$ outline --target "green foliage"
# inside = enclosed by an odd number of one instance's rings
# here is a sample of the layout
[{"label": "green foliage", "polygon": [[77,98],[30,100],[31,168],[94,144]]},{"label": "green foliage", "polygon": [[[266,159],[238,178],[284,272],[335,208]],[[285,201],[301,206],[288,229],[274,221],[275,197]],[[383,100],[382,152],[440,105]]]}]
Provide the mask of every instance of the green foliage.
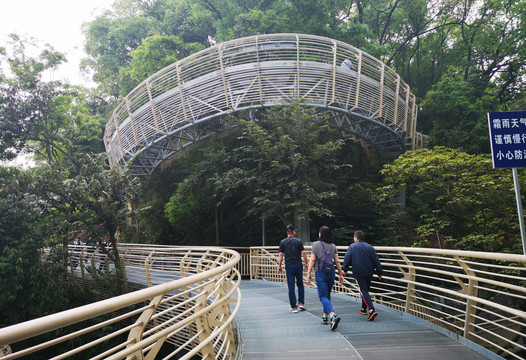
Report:
[{"label": "green foliage", "polygon": [[201,44],[195,43],[185,44],[179,37],[173,36],[166,36],[154,35],[146,38],[138,48],[129,53],[132,57],[130,64],[130,68],[127,72],[133,80],[139,82],[167,66],[193,53],[205,49]]},{"label": "green foliage", "polygon": [[61,248],[48,248],[49,252],[43,252],[46,247],[46,216],[37,197],[26,190],[34,179],[30,170],[23,171],[13,168],[6,168],[0,167],[0,307],[1,327],[28,320],[56,312],[80,303],[89,299],[77,285],[70,282],[66,271],[64,254]]},{"label": "green foliage", "polygon": [[[7,61],[9,72],[1,77],[0,90],[5,97],[0,97],[0,158],[9,158],[26,151],[36,156],[36,165],[28,171],[0,166],[0,270],[1,314],[3,321],[14,323],[61,310],[89,300],[70,280],[67,271],[68,258],[65,246],[75,233],[82,231],[100,240],[108,234],[115,250],[118,230],[125,231],[125,223],[129,212],[127,208],[128,200],[134,195],[135,185],[123,171],[108,170],[105,156],[91,152],[101,149],[101,123],[104,100],[88,103],[94,95],[58,82],[42,82],[42,72],[60,63],[62,56],[47,48],[35,59],[26,54],[27,43],[16,36],[11,36],[14,42],[0,53],[1,59]],[[116,251],[109,251],[108,256],[112,257],[118,270],[120,260]],[[122,273],[117,270],[116,277],[122,290]]]},{"label": "green foliage", "polygon": [[[503,110],[519,96],[524,84],[525,61],[524,40],[525,5],[521,2],[483,1],[356,1],[330,0],[293,2],[281,0],[256,1],[218,0],[178,0],[156,1],[130,0],[115,3],[113,9],[85,26],[87,61],[102,89],[116,98],[124,95],[142,80],[169,63],[210,45],[242,36],[282,32],[296,32],[326,36],[349,43],[381,59],[399,73],[419,99],[419,130],[430,135],[427,143],[431,146],[445,146],[474,154],[489,153],[486,112]],[[333,171],[330,185],[318,194],[312,182],[320,181],[317,174],[292,182],[283,180],[291,165],[282,161],[279,152],[272,153],[281,143],[278,135],[283,129],[251,124],[239,139],[228,138],[231,143],[222,140],[216,145],[209,143],[195,155],[188,154],[177,162],[181,168],[170,185],[160,181],[165,186],[145,204],[138,226],[156,238],[160,237],[178,242],[201,231],[200,239],[209,238],[234,217],[253,224],[259,216],[281,216],[281,222],[290,219],[292,208],[312,209],[308,215],[315,224],[329,223],[348,235],[358,226],[375,235],[385,243],[396,243],[401,239],[411,244],[421,241],[411,229],[422,221],[406,212],[401,222],[392,221],[400,214],[389,212],[376,216],[381,209],[391,209],[387,203],[376,204],[374,186],[360,173],[347,170]],[[434,220],[436,215],[425,213],[427,202],[412,196],[407,204]],[[175,199],[165,208],[173,223],[164,222],[164,199],[169,190]],[[358,156],[347,160],[340,149],[335,164],[356,164]],[[460,223],[448,219],[434,227],[448,228]],[[292,186],[305,189],[304,197],[291,195]],[[358,202],[368,210],[357,212],[350,210]],[[422,228],[421,232],[431,236],[432,230]],[[393,231],[406,226],[408,231]]]},{"label": "green foliage", "polygon": [[[213,170],[218,170],[215,166],[209,167],[214,160],[222,160],[214,155],[219,153],[208,148],[202,150],[207,151],[211,156],[201,163],[196,164],[192,169],[192,173],[187,177],[183,179],[165,207],[165,213],[170,222],[181,232],[186,243],[203,245],[208,244],[215,238],[213,226],[214,224],[214,193],[212,189],[210,180]],[[193,159],[185,159],[189,162]]]},{"label": "green foliage", "polygon": [[[219,244],[221,235],[216,233],[216,227],[225,228],[229,223],[238,221],[244,215],[239,215],[235,209],[236,207],[244,209],[243,205],[237,204],[235,199],[238,194],[229,196],[232,203],[225,201],[221,203],[222,194],[216,190],[215,178],[218,174],[227,171],[229,165],[232,160],[231,155],[233,149],[238,143],[234,133],[228,132],[215,141],[203,144],[189,152],[172,165],[172,169],[179,169],[176,179],[178,185],[169,196],[170,200],[165,204],[165,213],[167,218],[178,233],[177,243],[202,245],[209,244]],[[222,244],[226,245],[233,240],[223,238]],[[228,215],[223,214],[223,209],[228,209]]]},{"label": "green foliage", "polygon": [[58,138],[63,137],[67,131],[75,130],[78,142],[84,151],[102,151],[101,132],[103,118],[99,116],[94,116],[87,102],[88,92],[59,82],[46,82],[42,79],[44,72],[61,64],[65,59],[62,54],[55,52],[49,47],[45,47],[36,58],[30,57],[26,54],[34,45],[28,41],[15,35],[11,35],[12,40],[0,55],[0,65],[6,65],[8,72],[0,80],[0,159],[12,159],[22,152],[31,152],[41,159],[54,159],[62,156],[64,149]]},{"label": "green foliage", "polygon": [[[245,243],[245,236],[249,244],[259,243],[259,239],[246,232],[248,228],[259,231],[261,219],[267,219],[269,232],[273,234],[276,227],[278,236],[283,236],[283,225],[292,222],[295,217],[310,219],[314,222],[313,228],[324,222],[340,228],[340,235],[349,238],[353,230],[348,227],[357,225],[360,216],[370,222],[376,208],[368,201],[362,202],[361,198],[374,199],[374,196],[359,195],[365,187],[353,187],[354,180],[350,179],[352,168],[347,161],[360,155],[335,132],[329,132],[327,127],[318,122],[318,114],[312,109],[305,109],[298,103],[285,106],[278,106],[256,114],[257,121],[235,120],[238,125],[236,131],[227,133],[218,140],[194,149],[172,166],[186,170],[186,174],[180,173],[179,185],[165,208],[167,216],[175,227],[181,230],[182,236],[192,243],[205,244],[214,238],[214,222],[219,229],[219,244],[232,241],[223,234],[238,234],[233,238]],[[360,201],[367,209],[350,214],[345,206],[357,201],[360,196]],[[349,217],[354,218],[351,226],[347,221]]]},{"label": "green foliage", "polygon": [[[10,159],[25,151],[35,153],[40,166],[28,171],[0,168],[0,314],[6,322],[17,322],[67,307],[67,300],[80,294],[66,279],[64,245],[78,231],[101,241],[108,233],[116,246],[116,232],[125,240],[197,245],[258,245],[261,219],[265,219],[270,244],[283,236],[283,225],[297,216],[310,219],[313,234],[320,225],[331,225],[339,241],[349,241],[355,229],[363,229],[377,244],[435,246],[472,250],[521,252],[510,172],[492,169],[488,156],[472,154],[488,153],[486,112],[503,110],[523,95],[526,52],[524,45],[525,2],[500,1],[348,1],[338,0],[305,1],[169,0],[161,1],[123,0],[84,27],[87,57],[82,68],[91,72],[100,89],[90,92],[57,82],[44,82],[41,75],[64,62],[66,57],[47,46],[33,58],[26,55],[31,44],[15,35],[0,51],[0,159]],[[347,42],[385,61],[401,75],[420,99],[419,128],[430,135],[429,146],[450,146],[407,153],[382,171],[385,181],[376,191],[376,169],[361,163],[364,156],[360,147],[317,123],[315,113],[296,104],[258,113],[256,122],[239,120],[236,128],[179,156],[168,170],[155,175],[138,200],[136,184],[123,172],[108,170],[101,154],[103,125],[113,104],[147,77],[171,63],[218,42],[243,36],[279,32],[297,32],[325,36]],[[404,189],[407,207],[398,211],[392,202]],[[127,204],[131,202],[140,213],[130,219]],[[53,256],[44,258],[42,250],[47,245]],[[132,232],[126,224],[129,219],[136,226]]]},{"label": "green foliage", "polygon": [[308,219],[312,213],[321,216],[330,216],[331,212],[325,204],[326,200],[334,197],[336,193],[331,178],[333,172],[347,165],[337,165],[333,156],[342,146],[343,140],[327,132],[328,128],[316,122],[318,117],[315,111],[303,107],[297,102],[287,106],[276,106],[266,111],[258,121],[241,121],[242,133],[239,138],[242,144],[235,150],[236,165],[216,177],[215,183],[223,197],[228,197],[232,190],[241,187],[251,189],[252,207],[247,210],[247,214],[262,217],[278,216],[284,224],[291,223],[295,215],[300,219]]},{"label": "green foliage", "polygon": [[520,242],[513,185],[510,171],[492,168],[491,159],[485,155],[472,155],[456,150],[440,147],[436,148],[414,151],[404,154],[391,165],[386,165],[382,172],[386,183],[381,189],[381,201],[388,203],[405,191],[407,199],[407,207],[401,210],[394,216],[387,214],[394,221],[399,222],[399,228],[407,233],[391,235],[412,240],[408,245],[417,245],[427,247],[441,247],[465,250],[476,250],[496,252],[520,252]]},{"label": "green foliage", "polygon": [[480,81],[481,90],[489,86],[496,86],[495,94],[502,104],[513,100],[524,84],[525,54],[522,45],[524,38],[524,3],[494,1],[468,2],[456,0],[435,2],[428,0],[387,2],[378,0],[349,2],[341,0],[291,1],[278,0],[260,1],[215,0],[188,0],[148,1],[134,0],[115,3],[114,8],[85,26],[87,58],[84,63],[86,69],[93,71],[94,79],[109,93],[116,97],[126,95],[139,81],[185,53],[190,53],[212,44],[250,35],[293,32],[325,36],[349,43],[383,60],[399,73],[421,99],[445,75],[452,71],[460,73],[464,81]]},{"label": "green foliage", "polygon": [[434,90],[428,92],[425,100],[423,101],[419,119],[424,124],[432,124],[428,145],[432,147],[439,145],[455,148],[460,148],[469,153],[490,153],[487,123],[487,112],[497,110],[498,103],[491,88],[483,89],[479,88],[473,83],[452,76],[443,78],[437,85]]}]

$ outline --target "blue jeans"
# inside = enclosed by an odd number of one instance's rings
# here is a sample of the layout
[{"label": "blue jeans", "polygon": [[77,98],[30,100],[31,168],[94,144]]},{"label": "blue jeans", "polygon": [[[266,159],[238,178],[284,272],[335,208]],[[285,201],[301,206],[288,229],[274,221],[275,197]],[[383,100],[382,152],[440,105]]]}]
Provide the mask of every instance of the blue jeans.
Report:
[{"label": "blue jeans", "polygon": [[298,263],[286,267],[286,275],[289,293],[289,301],[292,308],[297,307],[295,289],[295,282],[297,282],[299,303],[304,304],[304,294],[303,271],[303,267],[302,263]]},{"label": "blue jeans", "polygon": [[319,298],[323,306],[323,311],[326,315],[334,311],[330,298],[331,291],[334,284],[335,276],[335,270],[333,269],[330,273],[326,273],[322,271],[317,271],[315,274],[315,279],[317,287]]}]

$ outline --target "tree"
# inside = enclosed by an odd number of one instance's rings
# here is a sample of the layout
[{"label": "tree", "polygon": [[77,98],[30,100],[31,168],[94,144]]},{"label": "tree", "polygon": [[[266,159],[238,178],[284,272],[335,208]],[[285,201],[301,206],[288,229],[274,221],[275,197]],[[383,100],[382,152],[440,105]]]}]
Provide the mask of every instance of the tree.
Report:
[{"label": "tree", "polygon": [[[108,253],[119,269],[119,260],[115,236],[118,230],[124,231],[125,220],[128,213],[127,202],[134,193],[134,183],[122,172],[108,169],[105,156],[91,152],[100,147],[100,124],[101,117],[83,97],[84,93],[81,89],[73,88],[59,82],[42,82],[42,72],[61,62],[62,56],[47,48],[34,59],[26,54],[27,43],[16,36],[12,36],[13,42],[12,48],[2,50],[2,58],[8,61],[10,73],[1,76],[0,91],[7,96],[1,99],[0,110],[0,158],[9,158],[26,151],[36,155],[37,161],[36,166],[26,171],[0,167],[0,235],[2,239],[0,250],[0,274],[2,290],[2,314],[24,306],[16,315],[5,317],[11,321],[20,321],[64,309],[68,304],[68,293],[72,286],[67,273],[68,256],[67,245],[75,232],[84,231],[99,239],[108,235],[114,245],[114,250]],[[122,274],[117,270],[117,279],[122,289],[123,281]],[[52,298],[50,294],[58,295],[63,301]],[[44,248],[48,249],[49,256],[43,253]]]},{"label": "tree", "polygon": [[11,73],[0,77],[0,155],[2,159],[12,159],[25,149],[27,142],[34,140],[41,140],[43,151],[53,152],[52,145],[48,139],[48,133],[56,131],[56,127],[49,124],[49,115],[53,100],[66,93],[58,83],[44,83],[41,79],[42,73],[62,63],[65,59],[62,54],[54,52],[51,48],[47,47],[35,58],[26,57],[26,47],[31,46],[29,42],[22,39],[18,35],[11,34],[9,48],[0,48],[0,65],[8,69]]},{"label": "tree", "polygon": [[487,112],[498,110],[498,103],[495,96],[496,88],[480,88],[474,83],[465,81],[456,76],[450,76],[442,79],[433,90],[429,91],[421,106],[419,121],[424,123],[420,126],[433,125],[429,128],[430,134],[427,144],[431,147],[439,145],[454,148],[460,148],[466,152],[474,154],[490,152],[487,122]]},{"label": "tree", "polygon": [[115,100],[124,95],[133,89],[137,83],[120,70],[123,68],[127,68],[132,59],[130,52],[136,49],[141,44],[143,39],[150,33],[150,25],[148,19],[137,16],[127,16],[123,18],[116,17],[111,12],[107,12],[84,27],[83,31],[86,37],[85,52],[91,56],[81,62],[82,69],[87,72],[91,71],[93,75],[93,80],[100,84],[105,93],[112,97]]},{"label": "tree", "polygon": [[[325,36],[349,43],[382,60],[400,74],[420,100],[419,129],[429,135],[429,146],[446,146],[475,154],[489,152],[486,124],[486,112],[506,110],[519,96],[524,83],[525,62],[524,41],[525,4],[521,2],[497,1],[431,1],[427,0],[361,1],[326,0],[294,2],[279,0],[260,1],[216,0],[171,0],[159,1],[127,0],[116,3],[112,10],[86,25],[88,64],[103,89],[115,99],[126,94],[139,82],[169,63],[200,49],[224,41],[243,36],[281,32],[297,32]],[[215,213],[236,215],[234,209],[245,214],[250,210],[250,222],[262,214],[270,202],[251,203],[252,199],[261,200],[255,190],[257,182],[244,166],[245,162],[229,144],[222,144],[227,160],[203,166],[200,178],[189,167],[184,169],[194,181],[176,180],[183,185],[176,192],[180,196],[176,205],[179,219],[162,230],[166,232],[176,228],[175,224],[191,224],[185,201],[191,201],[192,208],[200,210],[200,226],[206,219],[215,218]],[[353,189],[364,190],[361,194],[351,193],[361,200],[369,200],[375,192],[367,185],[355,186],[358,181],[341,179],[330,190],[346,199],[350,198],[344,189],[353,184]],[[332,203],[327,197],[323,202],[339,220],[338,224],[346,224],[349,233],[352,219],[338,217],[338,213],[350,213],[343,201]],[[218,176],[216,185],[212,180],[215,167],[221,166],[223,177]],[[315,221],[331,221],[337,218],[317,217],[314,211],[311,215]],[[162,200],[157,197],[155,215],[161,214]],[[181,225],[177,229],[177,235],[190,232]],[[378,210],[371,202],[369,219]],[[386,227],[390,228],[395,223],[384,217]],[[218,186],[226,191],[222,194],[217,191]],[[243,161],[243,165],[232,165],[237,161]]]},{"label": "tree", "polygon": [[[75,305],[80,305],[89,300],[89,295],[69,280],[62,251],[58,248],[47,247],[47,213],[42,210],[40,200],[37,196],[27,191],[34,179],[34,170],[22,170],[14,168],[0,167],[0,307],[0,328],[63,310]],[[45,252],[46,247],[49,251]]]},{"label": "tree", "polygon": [[347,166],[338,164],[333,156],[341,147],[344,140],[327,132],[328,128],[319,123],[319,118],[324,118],[312,109],[302,107],[299,101],[286,106],[276,106],[266,111],[258,121],[241,121],[242,132],[240,136],[241,144],[235,151],[238,165],[217,176],[216,184],[225,198],[236,186],[248,186],[252,191],[253,196],[251,201],[254,206],[247,213],[262,217],[277,216],[285,224],[293,222],[294,218],[309,219],[312,213],[321,216],[330,216],[331,212],[324,202],[335,196],[335,187],[331,180],[331,173]]},{"label": "tree", "polygon": [[134,81],[139,82],[150,76],[169,65],[193,53],[204,49],[203,45],[196,43],[183,43],[179,37],[175,36],[161,36],[156,34],[146,38],[138,48],[130,52],[132,59],[128,70],[121,69],[121,73],[129,74]]},{"label": "tree", "polygon": [[0,52],[0,65],[4,65],[8,72],[0,76],[0,159],[11,159],[24,152],[30,152],[41,158],[52,159],[62,156],[63,150],[57,135],[64,133],[65,129],[76,128],[77,142],[87,151],[102,151],[101,137],[103,116],[93,116],[93,110],[89,108],[87,99],[91,96],[87,91],[56,81],[47,82],[42,80],[44,74],[65,61],[65,57],[48,46],[44,47],[35,58],[27,55],[36,45],[12,33],[10,45]]},{"label": "tree", "polygon": [[[279,218],[281,232],[284,225],[302,219],[308,220],[314,217],[333,217],[332,212],[328,205],[328,201],[336,196],[336,183],[346,176],[346,171],[351,167],[347,164],[339,164],[338,154],[345,141],[337,133],[329,132],[327,127],[318,121],[324,114],[317,114],[315,110],[302,107],[299,102],[288,105],[274,107],[256,115],[257,121],[251,120],[235,119],[239,126],[235,133],[237,139],[221,141],[225,146],[208,146],[214,150],[201,157],[192,169],[166,207],[167,215],[171,221],[185,224],[181,217],[188,218],[187,212],[193,209],[210,209],[208,213],[211,220],[215,209],[224,209],[228,213],[238,213],[235,209],[241,210],[241,220],[237,214],[238,221],[259,222],[261,218]],[[193,219],[197,219],[200,211],[196,211]]]},{"label": "tree", "polygon": [[391,201],[405,191],[407,200],[407,208],[398,210],[392,220],[406,233],[400,234],[393,233],[385,236],[397,236],[412,241],[407,245],[416,245],[426,247],[438,247],[477,251],[510,252],[520,253],[520,241],[512,179],[509,171],[492,168],[491,159],[486,155],[470,155],[461,151],[440,147],[432,149],[426,149],[405,153],[392,164],[388,165],[381,171],[385,180],[381,192],[380,200],[388,204],[391,211],[396,210]]}]

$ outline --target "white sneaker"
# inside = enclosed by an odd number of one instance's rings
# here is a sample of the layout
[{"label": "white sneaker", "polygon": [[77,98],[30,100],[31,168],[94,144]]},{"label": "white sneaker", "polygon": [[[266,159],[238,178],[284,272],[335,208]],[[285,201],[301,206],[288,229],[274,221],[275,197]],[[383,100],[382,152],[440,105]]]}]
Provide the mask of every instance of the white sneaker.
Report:
[{"label": "white sneaker", "polygon": [[340,317],[337,315],[335,314],[331,317],[330,322],[331,320],[330,326],[330,330],[332,331],[336,330],[340,321]]}]

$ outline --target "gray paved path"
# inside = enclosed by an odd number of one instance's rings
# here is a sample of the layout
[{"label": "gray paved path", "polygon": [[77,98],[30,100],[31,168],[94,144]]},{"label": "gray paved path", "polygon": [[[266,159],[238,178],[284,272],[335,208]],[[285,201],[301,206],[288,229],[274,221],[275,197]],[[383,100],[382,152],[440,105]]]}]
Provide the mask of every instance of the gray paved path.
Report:
[{"label": "gray paved path", "polygon": [[332,293],[333,306],[342,319],[336,331],[331,332],[327,326],[321,323],[322,308],[315,289],[306,288],[306,303],[307,311],[296,313],[289,313],[288,292],[286,285],[257,280],[241,282],[241,306],[236,318],[243,342],[241,360],[264,359],[298,359],[305,360],[312,359],[321,360],[351,359],[372,360],[422,359],[429,360],[458,359],[475,360],[491,358],[501,359],[484,350],[483,354],[462,343],[400,313],[382,306],[375,306],[379,314],[373,322],[368,322],[365,317],[359,313],[360,305],[355,298]]}]

